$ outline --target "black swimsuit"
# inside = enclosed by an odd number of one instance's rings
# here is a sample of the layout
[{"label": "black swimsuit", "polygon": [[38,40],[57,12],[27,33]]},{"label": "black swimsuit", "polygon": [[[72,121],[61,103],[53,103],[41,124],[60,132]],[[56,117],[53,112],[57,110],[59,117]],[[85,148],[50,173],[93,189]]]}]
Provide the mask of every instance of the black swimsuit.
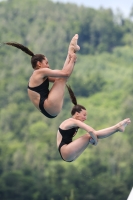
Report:
[{"label": "black swimsuit", "polygon": [[47,99],[49,92],[49,82],[48,77],[41,85],[34,87],[30,87],[28,84],[28,89],[29,89],[36,92],[40,94],[40,98],[39,105],[40,110],[46,117],[50,118],[54,118],[57,116],[52,116],[48,113],[47,112],[44,108],[43,103],[44,105],[44,101]]},{"label": "black swimsuit", "polygon": [[[76,128],[72,128],[67,130],[63,130],[60,128],[59,127],[59,131],[62,136],[62,139],[60,144],[58,148],[60,154],[62,159],[64,160],[61,154],[61,151],[60,150],[63,145],[68,144],[72,142],[72,139],[77,132],[78,131],[78,127],[74,127]],[[72,162],[74,160],[70,161],[66,161],[68,162]]]}]

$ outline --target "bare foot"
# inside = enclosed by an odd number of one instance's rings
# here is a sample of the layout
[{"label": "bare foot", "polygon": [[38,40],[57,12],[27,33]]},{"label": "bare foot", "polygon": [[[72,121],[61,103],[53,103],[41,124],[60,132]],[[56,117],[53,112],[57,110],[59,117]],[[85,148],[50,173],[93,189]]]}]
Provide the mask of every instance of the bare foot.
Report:
[{"label": "bare foot", "polygon": [[131,122],[130,118],[126,118],[128,119],[125,119],[117,124],[118,131],[123,132],[124,132],[126,126],[131,123]]},{"label": "bare foot", "polygon": [[75,53],[80,50],[80,48],[77,44],[78,38],[78,34],[75,34],[70,43],[68,50],[69,53]]}]

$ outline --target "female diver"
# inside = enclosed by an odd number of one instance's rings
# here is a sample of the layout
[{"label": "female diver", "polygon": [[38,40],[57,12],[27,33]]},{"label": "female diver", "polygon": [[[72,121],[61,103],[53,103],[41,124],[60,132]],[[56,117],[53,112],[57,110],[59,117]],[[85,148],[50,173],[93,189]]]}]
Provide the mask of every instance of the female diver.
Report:
[{"label": "female diver", "polygon": [[[29,80],[28,89],[28,95],[31,101],[37,109],[41,111],[45,116],[49,118],[53,118],[57,116],[60,112],[62,108],[63,104],[64,98],[65,89],[67,80],[70,76],[72,72],[77,58],[76,57],[76,53],[80,48],[77,44],[78,38],[78,34],[75,34],[70,43],[68,50],[68,54],[62,70],[55,69],[55,70],[50,69],[49,65],[48,60],[44,55],[40,54],[35,54],[26,47],[18,43],[12,42],[8,42],[4,43],[4,44],[13,46],[21,50],[27,54],[31,56],[31,64],[34,70]],[[53,86],[49,91],[49,82],[53,82]]]},{"label": "female diver", "polygon": [[[83,122],[87,119],[87,112],[84,106],[77,104],[77,101],[75,96],[70,86],[67,86],[70,96],[71,100],[74,105],[71,112],[72,117],[67,119],[60,124],[57,134],[57,146],[62,159],[65,161],[70,162],[74,161],[74,160],[80,156],[82,152],[86,149],[90,142],[93,145],[97,145],[98,141],[98,139],[102,139],[108,137],[117,132],[124,132],[126,126],[131,122],[129,118],[125,119],[122,121],[111,127],[96,131],[93,128]],[[85,130],[87,133],[79,138],[72,141],[73,137],[76,135],[79,128]]]}]

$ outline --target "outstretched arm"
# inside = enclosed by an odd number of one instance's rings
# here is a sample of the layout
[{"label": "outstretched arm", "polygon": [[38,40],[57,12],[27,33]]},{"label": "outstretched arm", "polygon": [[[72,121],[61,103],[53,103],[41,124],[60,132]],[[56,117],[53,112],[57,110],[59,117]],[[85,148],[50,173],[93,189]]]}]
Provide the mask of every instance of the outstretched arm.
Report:
[{"label": "outstretched arm", "polygon": [[124,132],[125,128],[128,124],[130,124],[131,121],[130,118],[126,118],[128,119],[125,119],[117,124],[111,127],[100,130],[97,131],[93,129],[93,128],[82,122],[78,120],[76,120],[77,126],[85,130],[89,133],[91,137],[90,142],[91,143],[94,145],[96,145],[98,141],[97,140],[97,139],[101,139],[106,138],[119,131],[120,132]]},{"label": "outstretched arm", "polygon": [[96,145],[97,145],[98,141],[98,136],[97,138],[96,131],[94,129],[83,122],[82,122],[79,120],[72,119],[74,122],[74,126],[76,126],[82,129],[83,129],[88,132],[90,136],[91,136],[93,140],[93,144]]},{"label": "outstretched arm", "polygon": [[[39,70],[38,69],[36,73],[36,77],[38,76],[39,78],[50,77],[49,80],[50,82],[54,82],[56,78],[60,78],[60,77],[64,78],[68,78],[71,74],[73,70],[74,66],[75,63],[77,59],[76,54],[76,52],[80,50],[80,48],[77,44],[78,38],[78,34],[75,34],[71,41],[70,42],[68,49],[67,59],[66,57],[66,59],[63,67],[62,70],[52,70],[48,68],[44,68]],[[50,78],[53,77],[55,78]]]},{"label": "outstretched arm", "polygon": [[59,77],[67,78],[69,77],[73,70],[73,68],[77,58],[75,53],[74,53],[70,55],[69,56],[69,61],[66,68],[61,69],[63,70],[57,70],[59,69],[52,70],[48,68],[42,68],[38,70],[36,70],[36,79],[38,75],[38,78],[51,77],[61,78]]}]

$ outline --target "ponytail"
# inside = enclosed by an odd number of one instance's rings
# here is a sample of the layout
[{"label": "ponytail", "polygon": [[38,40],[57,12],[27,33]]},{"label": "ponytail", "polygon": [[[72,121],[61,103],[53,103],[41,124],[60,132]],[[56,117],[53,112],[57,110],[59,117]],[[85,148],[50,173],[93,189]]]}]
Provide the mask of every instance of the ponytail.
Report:
[{"label": "ponytail", "polygon": [[68,90],[71,100],[74,105],[77,105],[77,100],[74,93],[71,88],[69,84],[69,87],[66,83],[66,86]]},{"label": "ponytail", "polygon": [[35,56],[33,55],[35,54],[26,47],[21,44],[14,42],[5,42],[7,43],[3,43],[7,45],[13,46],[21,50],[27,54],[31,56]]},{"label": "ponytail", "polygon": [[66,84],[66,86],[68,90],[70,97],[71,100],[74,105],[74,106],[71,111],[71,115],[73,116],[76,112],[81,112],[82,109],[85,110],[87,109],[83,106],[78,104],[77,105],[77,100],[75,95],[71,88],[71,87]]},{"label": "ponytail", "polygon": [[21,44],[14,42],[7,42],[3,43],[3,44],[15,47],[21,50],[27,54],[31,56],[31,64],[34,70],[36,68],[37,64],[38,61],[43,62],[41,61],[45,59],[45,56],[42,54],[35,54],[26,47]]}]

